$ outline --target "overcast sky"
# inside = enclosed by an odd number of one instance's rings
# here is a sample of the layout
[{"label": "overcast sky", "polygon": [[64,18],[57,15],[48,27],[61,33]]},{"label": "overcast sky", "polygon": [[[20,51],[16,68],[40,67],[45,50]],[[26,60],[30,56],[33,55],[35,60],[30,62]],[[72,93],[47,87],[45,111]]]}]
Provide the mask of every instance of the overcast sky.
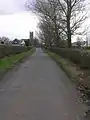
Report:
[{"label": "overcast sky", "polygon": [[29,36],[29,31],[35,31],[33,32],[37,31],[37,26],[38,20],[36,16],[32,13],[26,11],[25,8],[25,2],[28,0],[0,0],[0,37],[5,36],[11,38],[9,39],[20,38],[18,39],[24,38],[28,38]]},{"label": "overcast sky", "polygon": [[[38,20],[36,16],[33,13],[27,12],[26,13],[25,6],[24,7],[25,3],[27,0],[0,0],[0,34],[1,38],[3,36],[9,37],[10,39],[19,38],[28,38],[29,36],[29,31],[35,31],[33,32],[37,31],[37,26]],[[88,19],[85,24],[90,24],[90,19]],[[88,10],[90,10],[90,5],[87,6]],[[87,0],[87,4],[90,1],[90,0]],[[90,17],[90,14],[87,15]],[[30,0],[32,1],[34,0]]]}]

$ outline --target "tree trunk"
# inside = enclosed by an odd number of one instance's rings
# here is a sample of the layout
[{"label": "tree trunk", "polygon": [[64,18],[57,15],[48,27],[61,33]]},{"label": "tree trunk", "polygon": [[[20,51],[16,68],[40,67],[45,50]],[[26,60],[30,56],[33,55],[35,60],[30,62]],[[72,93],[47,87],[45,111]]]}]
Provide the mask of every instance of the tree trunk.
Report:
[{"label": "tree trunk", "polygon": [[71,12],[71,0],[69,1],[67,1],[67,9],[68,7],[67,12],[67,36],[68,44],[68,48],[71,48],[72,47],[71,40],[71,29],[70,24]]},{"label": "tree trunk", "polygon": [[59,37],[57,25],[56,20],[55,21],[55,29],[56,41],[56,46],[59,47]]},{"label": "tree trunk", "polygon": [[67,25],[67,36],[68,44],[68,48],[71,48],[72,47],[71,40],[71,34],[70,25]]}]

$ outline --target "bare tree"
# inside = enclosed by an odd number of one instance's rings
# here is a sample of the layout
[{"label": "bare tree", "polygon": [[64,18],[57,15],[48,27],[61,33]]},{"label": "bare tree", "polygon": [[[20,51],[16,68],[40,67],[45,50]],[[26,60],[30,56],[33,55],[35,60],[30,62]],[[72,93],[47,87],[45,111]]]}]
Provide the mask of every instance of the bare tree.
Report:
[{"label": "bare tree", "polygon": [[[44,20],[43,23],[47,24],[47,21],[49,21],[49,25],[50,23],[52,27],[53,25],[53,29],[52,34],[54,34],[54,36],[56,43],[57,47],[59,45],[59,41],[64,38],[66,39],[68,43],[68,47],[71,48],[72,44],[71,43],[72,34],[73,36],[75,32],[80,26],[86,18],[85,14],[85,10],[84,1],[86,0],[36,0],[36,2],[33,7],[33,10],[38,13],[39,16]],[[28,8],[30,9],[29,5]],[[46,32],[45,30],[44,32]]]},{"label": "bare tree", "polygon": [[53,30],[53,32],[52,33],[55,39],[53,40],[55,41],[57,46],[59,45],[60,33],[58,23],[58,19],[57,15],[58,17],[57,10],[58,12],[58,7],[57,2],[53,2],[56,0],[46,0],[48,1],[44,0],[36,0],[36,5],[35,3],[33,7],[34,11],[36,11],[37,12],[41,19],[43,19],[44,22],[42,23],[46,22],[44,23],[49,24],[47,23],[52,24],[48,27],[50,27],[49,30],[51,27],[52,25]]},{"label": "bare tree", "polygon": [[62,21],[64,21],[64,23],[66,26],[65,32],[67,36],[68,43],[68,47],[70,48],[72,44],[71,43],[71,38],[72,36],[75,32],[80,26],[82,23],[86,18],[85,14],[85,10],[84,1],[86,0],[57,0],[59,8],[59,10],[63,13],[62,16]]},{"label": "bare tree", "polygon": [[[42,33],[38,36],[41,38],[43,38],[40,36],[43,36],[44,40],[45,43],[49,46],[53,45],[52,44],[53,41],[54,43],[53,39],[55,38],[54,34],[55,36],[54,29],[52,23],[49,23],[51,22],[47,20],[47,21],[46,23],[44,18],[43,20],[41,20],[40,24],[39,22],[40,33]],[[43,34],[43,35],[42,35],[42,34]]]}]

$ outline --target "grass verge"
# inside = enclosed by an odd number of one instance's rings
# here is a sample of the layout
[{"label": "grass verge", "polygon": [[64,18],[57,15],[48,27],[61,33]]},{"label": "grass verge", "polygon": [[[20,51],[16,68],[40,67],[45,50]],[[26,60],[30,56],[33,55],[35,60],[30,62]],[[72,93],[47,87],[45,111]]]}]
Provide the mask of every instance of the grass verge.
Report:
[{"label": "grass verge", "polygon": [[29,52],[24,52],[19,54],[13,55],[8,56],[2,59],[0,59],[0,70],[1,72],[4,71],[2,72],[6,71],[11,68],[15,65],[16,65],[16,63],[20,62],[22,60],[32,54],[35,50],[34,48],[28,51]]},{"label": "grass verge", "polygon": [[67,75],[73,82],[77,83],[80,78],[79,76],[81,73],[81,71],[77,70],[75,65],[73,63],[66,59],[64,59],[55,53],[51,52],[47,50],[44,50],[50,57],[54,59],[59,66],[59,67],[63,69]]}]

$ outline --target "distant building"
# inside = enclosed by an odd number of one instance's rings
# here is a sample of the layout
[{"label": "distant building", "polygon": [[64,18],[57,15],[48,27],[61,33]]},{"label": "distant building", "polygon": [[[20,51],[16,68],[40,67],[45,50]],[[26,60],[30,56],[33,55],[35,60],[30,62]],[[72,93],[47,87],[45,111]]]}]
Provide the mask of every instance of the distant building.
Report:
[{"label": "distant building", "polygon": [[19,46],[20,42],[18,39],[16,39],[12,41],[12,44],[18,44]]},{"label": "distant building", "polygon": [[16,39],[12,41],[12,45],[17,46],[24,46],[25,44],[24,40],[23,39],[21,40]]},{"label": "distant building", "polygon": [[22,39],[20,43],[21,46],[25,46],[25,41]]},{"label": "distant building", "polygon": [[77,46],[77,41],[79,41],[78,38],[82,39],[80,40],[83,47],[84,46],[88,46],[89,48],[90,44],[90,33],[89,32],[83,35],[76,35],[72,37],[72,40],[76,41],[72,43],[72,46]]},{"label": "distant building", "polygon": [[73,42],[72,45],[74,47],[78,47],[78,42],[79,42],[80,42],[81,46],[82,47],[86,47],[87,45],[87,41],[81,41],[77,41],[77,42]]}]

